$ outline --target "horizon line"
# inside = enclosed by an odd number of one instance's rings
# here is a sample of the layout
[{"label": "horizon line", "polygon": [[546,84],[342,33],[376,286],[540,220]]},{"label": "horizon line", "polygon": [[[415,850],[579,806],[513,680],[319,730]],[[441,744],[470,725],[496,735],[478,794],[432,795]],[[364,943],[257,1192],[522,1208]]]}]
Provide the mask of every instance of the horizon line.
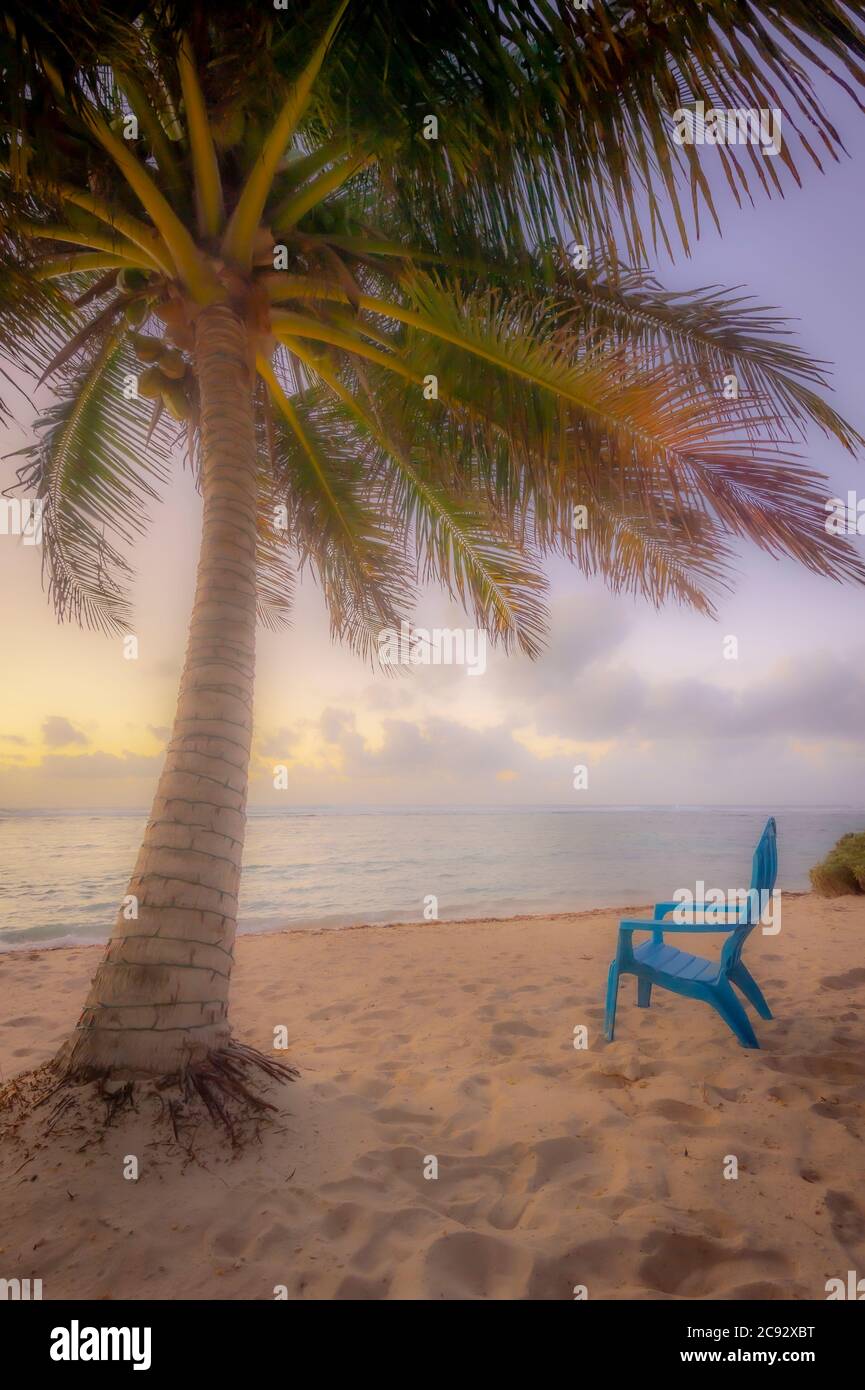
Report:
[{"label": "horizon line", "polygon": [[[607,810],[764,810],[793,811],[848,810],[865,812],[865,801],[857,803],[830,802],[810,803],[785,803],[762,801],[754,803],[734,802],[672,802],[654,803],[640,802],[608,803],[600,802],[582,806],[561,802],[496,803],[492,802],[379,802],[299,802],[284,806],[267,803],[246,806],[247,813],[328,810],[403,811],[407,810],[494,811],[502,812],[511,811],[552,810],[580,813]],[[0,816],[26,812],[34,814],[90,813],[147,815],[150,806],[85,805],[52,807],[53,806],[0,806]]]}]

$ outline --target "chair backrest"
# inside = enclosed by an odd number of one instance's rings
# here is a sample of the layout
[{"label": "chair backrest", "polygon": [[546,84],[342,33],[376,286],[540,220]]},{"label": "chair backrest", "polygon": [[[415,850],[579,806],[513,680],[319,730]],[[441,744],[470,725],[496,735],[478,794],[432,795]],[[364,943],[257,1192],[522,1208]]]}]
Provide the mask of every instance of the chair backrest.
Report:
[{"label": "chair backrest", "polygon": [[759,923],[764,910],[768,907],[777,877],[777,850],[776,823],[774,817],[769,817],[755,849],[752,862],[752,878],[743,923],[729,935],[722,950],[720,960],[722,973],[727,974],[738,965],[745,942],[749,934]]},{"label": "chair backrest", "polygon": [[774,817],[769,817],[755,850],[752,863],[752,877],[751,888],[763,894],[770,894],[774,889],[777,876],[777,852],[776,823]]}]

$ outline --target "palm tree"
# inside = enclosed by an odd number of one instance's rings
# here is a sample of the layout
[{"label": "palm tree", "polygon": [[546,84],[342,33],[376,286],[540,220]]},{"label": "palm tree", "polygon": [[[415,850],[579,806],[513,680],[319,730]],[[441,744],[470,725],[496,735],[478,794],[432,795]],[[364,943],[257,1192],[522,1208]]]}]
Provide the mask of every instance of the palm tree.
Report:
[{"label": "palm tree", "polygon": [[[851,93],[863,79],[859,23],[829,0],[671,5],[498,0],[347,0],[250,6],[186,3],[84,5],[62,1],[48,8],[5,7],[0,185],[0,337],[13,396],[24,392],[22,371],[54,386],[15,484],[42,501],[46,581],[58,615],[117,634],[130,631],[128,543],[141,533],[182,441],[203,495],[203,529],[192,618],[173,732],[128,895],[94,980],[77,1028],[53,1064],[64,1078],[197,1076],[215,1092],[242,1076],[253,1055],[231,1041],[228,1004],[250,758],[256,621],[284,623],[295,573],[308,567],[323,590],[334,636],[374,657],[379,634],[410,612],[417,579],[440,581],[494,638],[537,653],[544,629],[544,557],[558,552],[618,589],[711,609],[739,536],[838,580],[865,576],[848,543],[825,534],[822,481],[798,459],[794,437],[812,422],[852,451],[863,441],[824,401],[825,372],[783,336],[778,316],[719,288],[670,296],[641,268],[655,246],[670,244],[665,211],[686,251],[691,231],[678,192],[689,185],[694,218],[715,208],[699,151],[670,141],[670,113],[685,103],[781,108],[831,158],[841,144],[797,57],[809,53]],[[751,175],[780,191],[779,161],[730,147],[713,151],[740,199]],[[798,178],[788,141],[780,160]],[[721,389],[735,375],[738,399]]]}]

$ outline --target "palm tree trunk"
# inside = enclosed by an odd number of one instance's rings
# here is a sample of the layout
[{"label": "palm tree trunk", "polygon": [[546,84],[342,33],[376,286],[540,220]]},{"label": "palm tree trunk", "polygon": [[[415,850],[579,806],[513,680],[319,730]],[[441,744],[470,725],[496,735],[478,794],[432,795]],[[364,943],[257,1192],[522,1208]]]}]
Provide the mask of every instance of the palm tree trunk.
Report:
[{"label": "palm tree trunk", "polygon": [[137,1077],[176,1074],[226,1046],[230,1037],[227,1012],[241,866],[251,740],[256,612],[256,526],[257,490],[252,378],[246,324],[231,308],[221,304],[201,311],[195,327],[195,365],[201,395],[203,527],[194,604],[174,726],[146,831],[127,893],[137,900],[137,916],[126,920],[123,907],[93,982],[79,1024],[57,1058],[65,1070],[79,1076]]}]

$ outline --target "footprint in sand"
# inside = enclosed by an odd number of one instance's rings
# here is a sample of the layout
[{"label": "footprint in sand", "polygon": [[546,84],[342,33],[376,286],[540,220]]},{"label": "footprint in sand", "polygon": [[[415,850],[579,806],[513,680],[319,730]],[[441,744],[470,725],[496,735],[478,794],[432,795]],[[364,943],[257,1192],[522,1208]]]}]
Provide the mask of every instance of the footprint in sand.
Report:
[{"label": "footprint in sand", "polygon": [[413,1252],[441,1232],[441,1218],[437,1212],[417,1206],[397,1208],[384,1219],[379,1211],[370,1212],[371,1220],[369,1233],[363,1243],[351,1255],[350,1263],[354,1271],[367,1275],[378,1274],[382,1279],[393,1266],[401,1264]]},{"label": "footprint in sand", "polygon": [[833,1120],[842,1125],[852,1137],[858,1140],[860,1136],[859,1132],[862,1116],[861,1104],[855,1103],[845,1103],[836,1098],[824,1098],[810,1107],[812,1113],[822,1118]]},{"label": "footprint in sand", "polygon": [[[355,1198],[369,1202],[375,1197],[383,1196],[392,1191],[391,1185],[383,1180],[352,1176],[334,1181],[321,1184],[318,1190],[322,1196],[333,1197]],[[358,1160],[354,1167],[359,1167],[362,1161]],[[374,1168],[374,1162],[367,1166]]]},{"label": "footprint in sand", "polygon": [[643,1113],[648,1116],[657,1117],[688,1128],[700,1128],[717,1123],[716,1118],[710,1113],[688,1103],[672,1099],[660,1099],[649,1104]]},{"label": "footprint in sand", "polygon": [[[386,1150],[371,1150],[355,1159],[354,1171],[364,1174],[375,1174],[382,1173],[386,1178],[388,1169],[411,1181],[423,1181],[423,1156],[428,1151],[402,1144]],[[440,1163],[443,1156],[439,1155]]]},{"label": "footprint in sand", "polygon": [[501,1020],[493,1023],[490,1044],[492,1050],[503,1056],[512,1056],[516,1050],[516,1044],[513,1039],[537,1037],[542,1036],[538,1030],[519,1020]]},{"label": "footprint in sand", "polygon": [[784,1105],[797,1104],[802,1100],[803,1096],[807,1097],[809,1092],[801,1087],[791,1084],[782,1084],[769,1088],[766,1093],[766,1100]]},{"label": "footprint in sand", "polygon": [[358,1006],[354,1004],[347,1003],[343,1003],[338,1005],[329,1005],[309,1013],[306,1018],[311,1021],[329,1020],[334,1017],[342,1017],[355,1011]]},{"label": "footprint in sand", "polygon": [[348,1238],[354,1242],[360,1236],[365,1236],[368,1226],[370,1209],[357,1202],[346,1201],[339,1204],[326,1213],[319,1228],[320,1232],[329,1242]]},{"label": "footprint in sand", "polygon": [[865,985],[865,968],[855,968],[839,975],[823,977],[820,982],[820,986],[834,990],[850,990]]},{"label": "footprint in sand", "polygon": [[345,1277],[340,1283],[336,1291],[336,1298],[357,1301],[375,1301],[385,1299],[389,1291],[391,1281],[389,1276],[366,1278],[353,1274]]},{"label": "footprint in sand", "polygon": [[371,1079],[361,1084],[356,1084],[355,1088],[358,1095],[365,1099],[373,1101],[379,1101],[393,1089],[391,1083],[381,1080]]},{"label": "footprint in sand", "polygon": [[732,1250],[704,1236],[673,1232],[653,1232],[645,1240],[643,1249],[648,1252],[639,1267],[638,1276],[648,1287],[667,1294],[685,1297],[704,1297],[720,1294],[729,1278],[741,1279],[745,1275],[775,1285],[777,1279],[790,1275],[790,1262],[782,1252],[769,1249],[762,1250],[751,1248]]},{"label": "footprint in sand", "polygon": [[766,1058],[766,1062],[772,1069],[786,1074],[823,1081],[851,1084],[865,1079],[865,1063],[848,1058],[830,1055],[800,1055],[783,1057]]},{"label": "footprint in sand", "polygon": [[520,1222],[526,1210],[528,1204],[526,1198],[519,1194],[505,1195],[489,1209],[486,1215],[486,1220],[495,1230],[509,1231],[515,1229]]},{"label": "footprint in sand", "polygon": [[730,1301],[797,1301],[811,1299],[815,1296],[812,1290],[800,1282],[791,1279],[755,1281],[725,1289],[724,1298]]},{"label": "footprint in sand", "polygon": [[594,1155],[594,1146],[588,1139],[580,1139],[568,1136],[562,1136],[543,1140],[533,1146],[532,1156],[534,1163],[534,1170],[528,1184],[528,1190],[534,1193],[566,1170],[579,1167],[584,1170]]},{"label": "footprint in sand", "polygon": [[468,1077],[460,1083],[458,1090],[471,1099],[488,1103],[489,1098],[488,1089],[492,1083],[489,1076],[482,1074],[475,1074]]},{"label": "footprint in sand", "polygon": [[608,1285],[620,1283],[623,1275],[627,1278],[634,1269],[634,1256],[626,1240],[603,1238],[588,1241],[561,1254],[552,1257],[540,1255],[535,1258],[525,1294],[526,1299],[548,1301],[573,1300],[575,1285],[585,1285],[591,1300],[595,1281]]},{"label": "footprint in sand", "polygon": [[493,1031],[498,1034],[510,1034],[518,1036],[539,1036],[539,1031],[526,1023],[519,1020],[505,1020],[494,1023],[493,1027]]},{"label": "footprint in sand", "polygon": [[633,1083],[621,1073],[610,1073],[598,1071],[587,1072],[582,1079],[585,1085],[591,1089],[598,1091],[619,1090],[627,1090]]},{"label": "footprint in sand", "polygon": [[853,1198],[845,1192],[837,1191],[827,1191],[825,1198],[825,1205],[831,1217],[832,1229],[835,1238],[850,1256],[861,1262],[865,1257],[865,1214]]},{"label": "footprint in sand", "polygon": [[425,1294],[429,1298],[488,1299],[520,1297],[531,1272],[532,1258],[528,1251],[499,1238],[472,1231],[458,1231],[445,1234],[431,1244],[426,1253],[424,1268]]},{"label": "footprint in sand", "polygon": [[373,1112],[373,1118],[380,1123],[388,1125],[405,1124],[411,1127],[422,1126],[428,1132],[432,1123],[431,1112],[421,1113],[398,1107],[387,1107],[378,1109]]}]

